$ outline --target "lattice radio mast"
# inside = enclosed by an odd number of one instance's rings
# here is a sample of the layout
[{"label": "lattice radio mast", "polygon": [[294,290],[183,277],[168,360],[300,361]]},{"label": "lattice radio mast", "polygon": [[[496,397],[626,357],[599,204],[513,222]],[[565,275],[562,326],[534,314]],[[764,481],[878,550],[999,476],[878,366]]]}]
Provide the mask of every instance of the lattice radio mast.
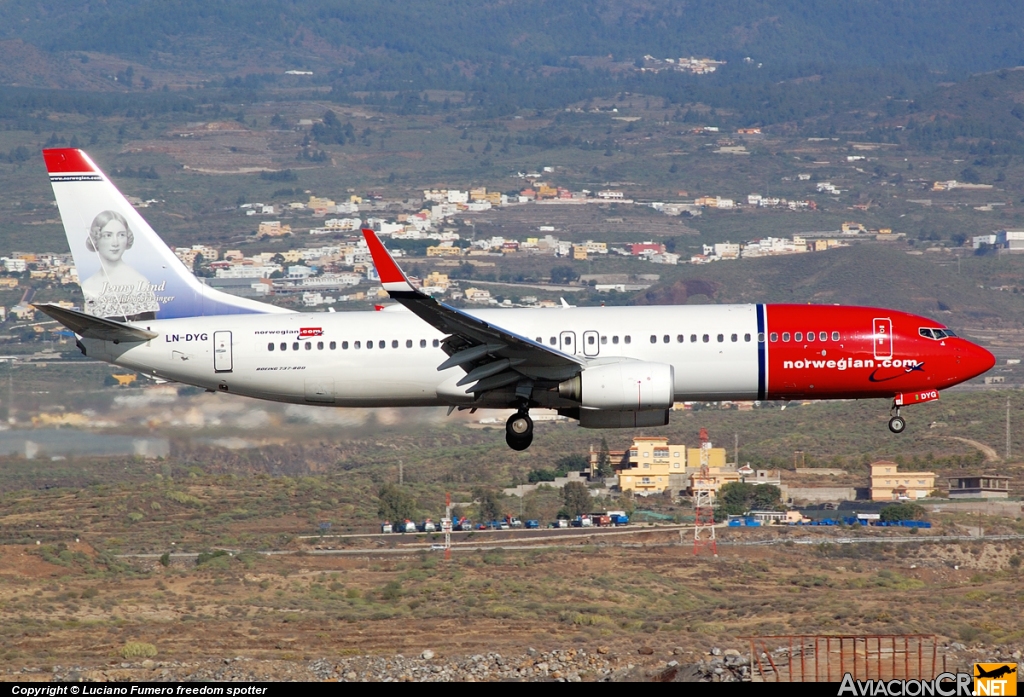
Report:
[{"label": "lattice radio mast", "polygon": [[701,548],[709,547],[717,559],[717,547],[714,523],[714,509],[712,504],[714,492],[714,482],[709,473],[709,456],[712,445],[709,439],[706,428],[700,428],[700,474],[693,479],[694,508],[695,512],[694,545],[694,555],[698,554]]}]

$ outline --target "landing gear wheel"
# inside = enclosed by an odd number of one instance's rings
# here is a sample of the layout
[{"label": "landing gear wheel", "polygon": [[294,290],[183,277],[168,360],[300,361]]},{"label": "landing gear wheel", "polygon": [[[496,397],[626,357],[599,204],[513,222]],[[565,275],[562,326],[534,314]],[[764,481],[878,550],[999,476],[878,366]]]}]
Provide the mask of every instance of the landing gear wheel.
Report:
[{"label": "landing gear wheel", "polygon": [[890,431],[895,434],[898,434],[904,431],[906,427],[906,422],[902,417],[897,415],[891,418],[888,424]]},{"label": "landing gear wheel", "polygon": [[518,451],[526,450],[532,443],[533,437],[533,422],[526,411],[520,411],[510,416],[506,423],[506,442],[511,449]]}]

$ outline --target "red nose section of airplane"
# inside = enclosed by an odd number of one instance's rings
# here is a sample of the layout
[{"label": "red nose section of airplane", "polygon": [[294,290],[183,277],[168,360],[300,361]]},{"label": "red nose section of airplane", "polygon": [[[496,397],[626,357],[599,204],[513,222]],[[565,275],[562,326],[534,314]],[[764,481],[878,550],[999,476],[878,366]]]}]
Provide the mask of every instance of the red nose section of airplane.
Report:
[{"label": "red nose section of airplane", "polygon": [[996,362],[995,356],[989,350],[970,342],[965,342],[967,346],[962,359],[965,368],[968,374],[964,379],[969,379],[982,374],[993,368]]}]

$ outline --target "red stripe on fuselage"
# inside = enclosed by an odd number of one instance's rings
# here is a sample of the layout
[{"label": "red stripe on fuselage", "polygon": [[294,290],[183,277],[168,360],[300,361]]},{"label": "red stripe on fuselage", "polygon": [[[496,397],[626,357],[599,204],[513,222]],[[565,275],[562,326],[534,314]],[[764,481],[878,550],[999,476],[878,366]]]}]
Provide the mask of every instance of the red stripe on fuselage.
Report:
[{"label": "red stripe on fuselage", "polygon": [[961,338],[930,339],[920,335],[919,328],[942,328],[941,323],[907,313],[863,307],[769,305],[767,313],[768,399],[825,399],[890,397],[900,392],[945,388],[979,375],[993,366],[994,358],[988,351]]},{"label": "red stripe on fuselage", "polygon": [[79,150],[70,148],[62,148],[58,149],[48,149],[43,151],[44,158],[48,173],[83,173],[94,172],[94,169]]}]

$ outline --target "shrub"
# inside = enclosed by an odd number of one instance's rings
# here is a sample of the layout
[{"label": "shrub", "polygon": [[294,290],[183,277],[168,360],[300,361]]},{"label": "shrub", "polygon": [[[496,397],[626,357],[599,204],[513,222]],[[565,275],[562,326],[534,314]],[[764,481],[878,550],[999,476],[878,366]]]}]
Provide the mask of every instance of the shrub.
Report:
[{"label": "shrub", "polygon": [[133,641],[129,641],[121,649],[120,654],[124,659],[139,658],[151,658],[157,655],[157,649],[153,644]]}]

